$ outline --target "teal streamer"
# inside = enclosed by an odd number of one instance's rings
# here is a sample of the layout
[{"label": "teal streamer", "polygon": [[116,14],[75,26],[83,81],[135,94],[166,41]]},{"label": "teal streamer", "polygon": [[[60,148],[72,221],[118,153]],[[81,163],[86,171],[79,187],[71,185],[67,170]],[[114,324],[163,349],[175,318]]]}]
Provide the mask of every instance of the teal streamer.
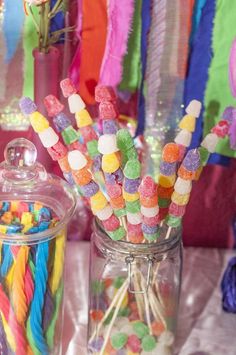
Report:
[{"label": "teal streamer", "polygon": [[23,28],[24,24],[24,20],[25,16],[23,6],[23,0],[8,0],[4,2],[4,9],[3,28],[3,32],[6,44],[6,55],[5,59],[8,64],[11,61],[15,54],[20,41]]},{"label": "teal streamer", "polygon": [[32,302],[30,313],[30,326],[34,343],[36,347],[42,355],[49,355],[49,350],[44,336],[43,325],[43,312],[44,302],[47,284],[48,276],[48,271],[47,267],[49,255],[49,242],[43,242],[38,245],[36,254],[35,271],[35,285],[34,296]]}]

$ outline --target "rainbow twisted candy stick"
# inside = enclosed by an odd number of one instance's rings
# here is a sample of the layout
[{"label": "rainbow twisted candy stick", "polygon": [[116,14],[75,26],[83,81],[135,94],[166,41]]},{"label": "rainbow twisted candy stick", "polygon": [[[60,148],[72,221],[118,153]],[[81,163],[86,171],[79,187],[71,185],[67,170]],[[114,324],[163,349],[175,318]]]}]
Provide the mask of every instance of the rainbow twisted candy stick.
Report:
[{"label": "rainbow twisted candy stick", "polygon": [[62,276],[64,261],[65,240],[65,237],[63,232],[62,234],[58,235],[55,240],[55,253],[54,262],[49,281],[50,290],[51,290],[53,297],[59,286]]},{"label": "rainbow twisted candy stick", "polygon": [[43,242],[38,245],[36,254],[35,271],[35,285],[34,294],[31,306],[29,318],[30,318],[30,324],[34,343],[37,349],[44,355],[48,355],[48,347],[44,336],[42,322],[42,317],[44,301],[45,296],[48,277],[48,271],[47,266],[49,254],[49,247],[48,242]]},{"label": "rainbow twisted candy stick", "polygon": [[2,320],[2,318],[0,315],[0,353],[2,354],[6,354],[8,353],[8,349],[7,345],[6,336]]},{"label": "rainbow twisted candy stick", "polygon": [[13,261],[13,257],[11,252],[10,245],[4,244],[2,248],[3,255],[2,259],[1,268],[1,276],[4,277],[6,276],[9,270],[12,265]]}]

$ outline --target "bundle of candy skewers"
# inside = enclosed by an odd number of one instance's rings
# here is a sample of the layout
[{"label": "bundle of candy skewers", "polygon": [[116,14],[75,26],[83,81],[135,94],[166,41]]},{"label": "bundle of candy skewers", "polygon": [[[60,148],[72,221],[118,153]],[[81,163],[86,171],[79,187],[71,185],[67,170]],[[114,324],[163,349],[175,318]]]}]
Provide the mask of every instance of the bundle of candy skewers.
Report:
[{"label": "bundle of candy skewers", "polygon": [[[203,140],[200,147],[189,149],[196,122],[201,110],[201,103],[195,100],[191,101],[185,110],[186,114],[179,123],[180,130],[173,142],[166,144],[163,149],[158,182],[150,176],[142,176],[142,166],[132,137],[127,129],[119,129],[118,120],[118,112],[114,90],[110,87],[100,86],[96,88],[95,96],[98,106],[102,129],[100,134],[76,89],[68,78],[61,82],[62,94],[67,98],[70,112],[75,115],[77,130],[63,111],[64,107],[55,96],[50,95],[45,98],[44,103],[49,116],[54,124],[55,130],[50,126],[49,120],[39,113],[33,101],[28,98],[22,98],[20,105],[22,112],[29,117],[32,126],[53,160],[57,161],[66,180],[78,190],[90,207],[99,224],[107,235],[114,241],[136,244],[152,244],[170,238],[172,230],[180,227],[190,196],[193,181],[199,179],[201,172],[209,157],[214,151],[219,140],[227,135],[230,127],[230,121],[222,119]],[[95,283],[95,295],[107,300],[100,310],[91,310],[90,315],[94,325],[94,331],[89,340],[90,353],[101,354],[171,354],[174,337],[165,319],[165,303],[159,293],[157,282],[153,277],[153,281],[143,295],[128,296],[128,281],[125,277],[121,280],[113,280],[113,286],[116,290],[112,297],[108,297],[110,283],[105,277]],[[141,290],[145,277],[142,271],[136,267],[133,272],[136,288]],[[130,316],[132,303],[136,304],[136,318]],[[125,305],[127,312],[121,312]],[[162,233],[165,227],[166,233]]]}]

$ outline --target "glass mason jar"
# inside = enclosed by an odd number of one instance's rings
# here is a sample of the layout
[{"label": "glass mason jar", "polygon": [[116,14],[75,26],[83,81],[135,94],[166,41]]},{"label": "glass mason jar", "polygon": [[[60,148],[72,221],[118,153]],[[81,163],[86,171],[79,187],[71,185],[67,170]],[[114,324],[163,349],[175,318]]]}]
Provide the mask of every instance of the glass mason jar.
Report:
[{"label": "glass mason jar", "polygon": [[18,139],[8,143],[4,153],[6,161],[0,164],[0,296],[0,353],[6,355],[15,354],[20,355],[31,354],[38,355],[61,354],[61,335],[63,320],[63,281],[64,259],[67,225],[73,213],[75,205],[75,197],[69,186],[60,178],[47,174],[43,166],[35,161],[36,157],[36,148],[31,142],[24,139]]},{"label": "glass mason jar", "polygon": [[[181,229],[168,230],[164,226],[158,243],[133,244],[122,241],[112,241],[101,228],[95,223],[94,231],[91,244],[90,291],[88,346],[88,354],[110,355],[117,354],[121,355],[130,354],[165,355],[172,354],[174,347],[174,340],[176,328],[181,279],[182,259]],[[165,240],[166,232],[170,235]]]}]

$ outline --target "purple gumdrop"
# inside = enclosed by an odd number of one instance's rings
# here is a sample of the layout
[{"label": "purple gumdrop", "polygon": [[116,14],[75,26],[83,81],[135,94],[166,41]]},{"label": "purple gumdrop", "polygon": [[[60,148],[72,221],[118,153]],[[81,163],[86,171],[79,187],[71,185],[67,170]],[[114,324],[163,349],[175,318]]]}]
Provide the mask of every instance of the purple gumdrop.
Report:
[{"label": "purple gumdrop", "polygon": [[96,156],[93,158],[93,168],[94,172],[99,171],[101,169],[102,161],[102,157],[100,154]]},{"label": "purple gumdrop", "polygon": [[29,115],[36,111],[37,111],[37,107],[35,103],[28,97],[22,97],[19,102],[19,106],[21,111],[24,115]]},{"label": "purple gumdrop", "polygon": [[67,128],[67,127],[71,125],[71,122],[69,118],[62,112],[58,114],[53,118],[53,122],[55,127],[58,133],[59,132],[60,132]]},{"label": "purple gumdrop", "polygon": [[197,149],[191,149],[193,150],[189,150],[185,158],[184,157],[183,164],[184,168],[188,170],[189,171],[195,171],[199,168],[201,163],[200,162],[200,155]]},{"label": "purple gumdrop", "polygon": [[236,149],[236,118],[235,118],[232,123],[229,129],[229,130],[230,145],[232,149]]},{"label": "purple gumdrop", "polygon": [[177,166],[176,162],[172,163],[170,163],[162,161],[160,165],[160,173],[166,176],[170,176],[176,173],[176,166]]},{"label": "purple gumdrop", "polygon": [[105,182],[108,184],[115,184],[120,182],[120,184],[123,180],[123,176],[124,178],[122,170],[119,168],[118,170],[113,173],[109,174],[111,173],[107,173],[103,174],[105,175]]},{"label": "purple gumdrop", "polygon": [[153,234],[158,232],[159,227],[158,225],[154,226],[149,226],[143,223],[142,225],[142,229],[143,233],[149,234]]},{"label": "purple gumdrop", "polygon": [[99,337],[95,339],[91,342],[89,342],[88,347],[90,351],[94,352],[98,352],[102,349],[103,343],[104,342],[103,337]]},{"label": "purple gumdrop", "polygon": [[221,118],[225,120],[229,123],[231,124],[233,119],[233,112],[236,111],[234,108],[235,107],[229,106],[228,108],[227,106],[223,113]]},{"label": "purple gumdrop", "polygon": [[125,178],[124,181],[124,190],[128,193],[132,194],[137,192],[140,184],[141,182],[140,178],[135,179],[131,179]]},{"label": "purple gumdrop", "polygon": [[91,197],[96,194],[99,190],[99,186],[96,182],[93,181],[89,182],[89,183],[85,185],[80,187],[81,190],[83,195],[86,197]]},{"label": "purple gumdrop", "polygon": [[117,125],[115,120],[103,120],[102,127],[103,125],[103,134],[116,134],[117,130],[118,130]]}]

